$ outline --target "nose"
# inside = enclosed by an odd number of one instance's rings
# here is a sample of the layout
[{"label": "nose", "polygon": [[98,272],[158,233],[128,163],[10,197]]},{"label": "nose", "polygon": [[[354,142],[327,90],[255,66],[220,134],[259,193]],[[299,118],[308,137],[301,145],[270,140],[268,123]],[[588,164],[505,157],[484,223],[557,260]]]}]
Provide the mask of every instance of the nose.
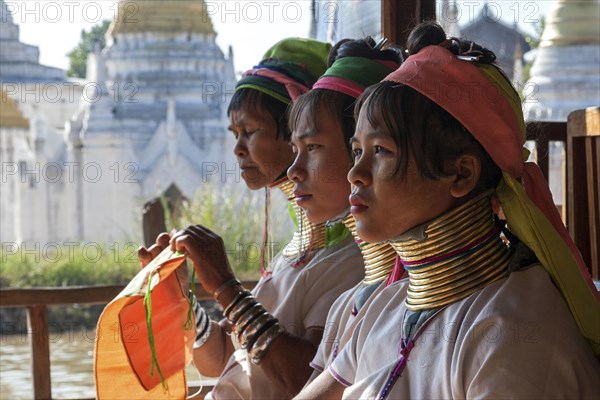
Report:
[{"label": "nose", "polygon": [[296,183],[301,182],[305,180],[307,175],[306,170],[302,165],[302,162],[299,154],[297,154],[293,162],[287,171],[287,175],[290,180]]},{"label": "nose", "polygon": [[348,181],[354,186],[360,187],[369,185],[372,181],[372,176],[369,169],[366,166],[366,160],[364,156],[357,160],[349,171],[347,177]]},{"label": "nose", "polygon": [[238,159],[243,158],[248,155],[248,149],[243,135],[239,135],[234,146],[233,151],[234,154]]}]

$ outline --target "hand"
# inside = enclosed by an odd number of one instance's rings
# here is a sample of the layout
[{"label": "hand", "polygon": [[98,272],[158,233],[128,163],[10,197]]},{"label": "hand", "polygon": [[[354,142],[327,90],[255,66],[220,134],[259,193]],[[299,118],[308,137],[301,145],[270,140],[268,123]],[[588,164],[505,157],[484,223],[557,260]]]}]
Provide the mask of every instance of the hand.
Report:
[{"label": "hand", "polygon": [[176,232],[170,239],[171,250],[186,253],[189,259],[193,262],[196,273],[200,282],[206,291],[212,294],[225,282],[234,278],[234,274],[230,266],[225,252],[223,240],[217,234],[202,226],[201,225],[190,226],[184,230]]},{"label": "hand", "polygon": [[147,249],[143,246],[139,246],[137,253],[138,259],[140,260],[140,264],[141,270],[147,265],[166,248],[169,246],[169,242],[171,238],[169,234],[163,231],[157,238],[155,243]]}]

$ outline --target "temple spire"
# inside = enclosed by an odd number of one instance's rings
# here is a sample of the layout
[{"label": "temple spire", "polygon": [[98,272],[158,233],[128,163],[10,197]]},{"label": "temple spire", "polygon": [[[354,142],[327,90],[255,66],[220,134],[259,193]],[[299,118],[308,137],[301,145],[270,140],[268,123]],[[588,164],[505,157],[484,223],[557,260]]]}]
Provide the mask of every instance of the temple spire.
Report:
[{"label": "temple spire", "polygon": [[125,33],[159,32],[168,33],[184,33],[215,34],[204,0],[120,0],[118,15],[112,23],[107,33],[107,37],[114,37],[118,34]]}]

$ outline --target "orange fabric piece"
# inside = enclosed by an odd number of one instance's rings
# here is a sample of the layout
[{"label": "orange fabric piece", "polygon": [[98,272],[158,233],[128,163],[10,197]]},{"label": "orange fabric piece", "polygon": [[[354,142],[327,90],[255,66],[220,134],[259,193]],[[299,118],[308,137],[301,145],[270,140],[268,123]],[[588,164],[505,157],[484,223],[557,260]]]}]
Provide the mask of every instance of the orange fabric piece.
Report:
[{"label": "orange fabric piece", "polygon": [[[195,337],[195,326],[192,313],[191,329],[185,329],[189,306],[187,291],[183,289],[188,283],[181,280],[175,272],[183,263],[185,256],[178,256],[167,248],[147,266],[138,273],[121,293],[107,305],[99,319],[97,327],[94,357],[94,370],[97,399],[184,399],[187,395],[187,386],[185,376],[185,366],[192,360],[193,344]],[[153,375],[150,374],[152,363],[144,303],[144,298],[149,280],[151,284],[151,296],[152,306],[151,319],[158,364],[165,379],[166,387],[162,385],[158,371],[155,366]]]}]

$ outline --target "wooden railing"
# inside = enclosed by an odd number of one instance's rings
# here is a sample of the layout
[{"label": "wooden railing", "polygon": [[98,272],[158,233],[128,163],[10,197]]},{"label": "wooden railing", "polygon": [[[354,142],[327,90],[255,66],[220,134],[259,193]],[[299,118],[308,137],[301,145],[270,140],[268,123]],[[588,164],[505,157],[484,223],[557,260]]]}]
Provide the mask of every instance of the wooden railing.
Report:
[{"label": "wooden railing", "polygon": [[[86,304],[107,304],[121,292],[125,286],[94,286],[90,287],[39,288],[27,289],[0,289],[0,308],[15,307],[24,307],[27,311],[27,328],[31,346],[33,385],[33,395],[35,399],[52,399],[51,391],[49,338],[48,325],[48,306],[57,305]],[[211,296],[197,283],[194,291],[199,300],[212,300]],[[243,283],[246,288],[251,289],[256,285],[256,281],[248,281]]]}]

